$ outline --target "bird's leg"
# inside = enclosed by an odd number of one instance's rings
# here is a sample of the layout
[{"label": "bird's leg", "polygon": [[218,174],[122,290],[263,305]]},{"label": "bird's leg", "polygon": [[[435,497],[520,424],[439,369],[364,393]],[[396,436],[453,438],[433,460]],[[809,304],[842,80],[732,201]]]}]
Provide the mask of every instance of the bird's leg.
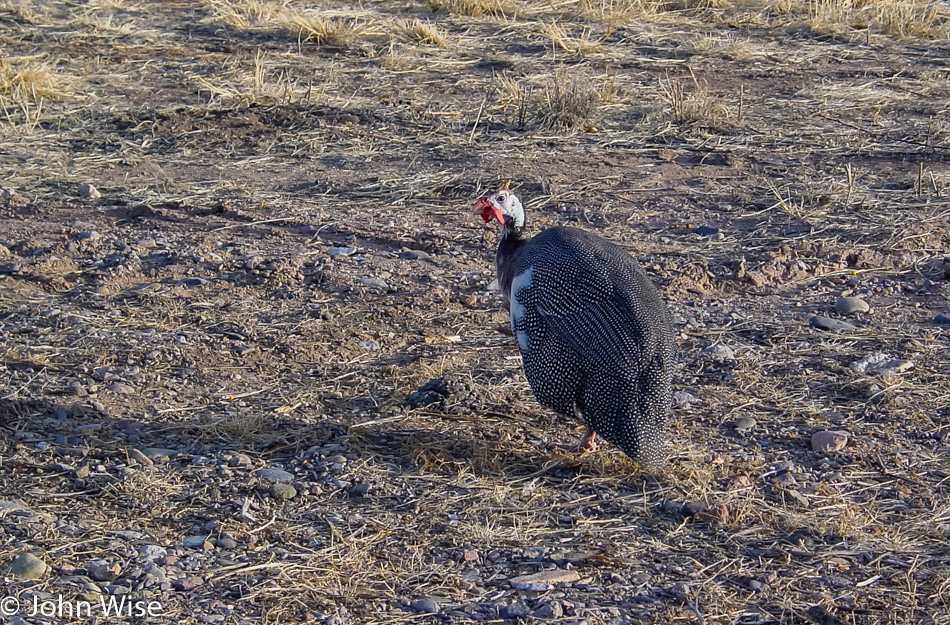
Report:
[{"label": "bird's leg", "polygon": [[596,432],[590,426],[586,426],[585,433],[577,445],[576,448],[581,451],[595,451],[597,448],[597,443],[595,442]]},{"label": "bird's leg", "polygon": [[597,433],[590,426],[586,426],[585,432],[580,441],[576,445],[562,444],[556,444],[552,445],[552,448],[575,452],[591,452],[597,449],[597,444],[594,440]]}]

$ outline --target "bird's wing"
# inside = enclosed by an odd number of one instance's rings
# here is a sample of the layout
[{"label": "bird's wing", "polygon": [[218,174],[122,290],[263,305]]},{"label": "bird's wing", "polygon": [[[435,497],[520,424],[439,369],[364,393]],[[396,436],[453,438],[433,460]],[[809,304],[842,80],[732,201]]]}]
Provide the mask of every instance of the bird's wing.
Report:
[{"label": "bird's wing", "polygon": [[[615,371],[619,377],[636,378],[661,350],[666,333],[664,312],[648,279],[637,269],[632,259],[613,257],[610,262],[589,262],[590,259],[565,258],[562,250],[557,266],[545,271],[543,266],[535,266],[531,287],[518,300],[533,307],[543,321],[547,333],[570,346],[597,367]],[[625,273],[619,281],[615,273],[619,270]]]}]

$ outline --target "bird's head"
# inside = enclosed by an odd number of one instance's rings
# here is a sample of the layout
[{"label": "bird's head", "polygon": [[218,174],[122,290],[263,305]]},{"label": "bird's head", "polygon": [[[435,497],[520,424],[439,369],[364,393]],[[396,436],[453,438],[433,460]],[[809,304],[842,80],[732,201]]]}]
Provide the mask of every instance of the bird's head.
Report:
[{"label": "bird's head", "polygon": [[519,198],[509,190],[510,182],[506,182],[495,191],[483,196],[476,202],[475,207],[481,210],[481,217],[488,224],[495,218],[500,224],[522,229],[525,223],[525,216],[523,207]]}]

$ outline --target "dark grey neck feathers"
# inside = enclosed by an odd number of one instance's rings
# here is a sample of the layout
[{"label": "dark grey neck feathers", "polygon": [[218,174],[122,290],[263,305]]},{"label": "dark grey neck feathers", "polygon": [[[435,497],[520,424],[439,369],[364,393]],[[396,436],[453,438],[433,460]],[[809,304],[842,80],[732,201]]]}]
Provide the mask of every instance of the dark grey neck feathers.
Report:
[{"label": "dark grey neck feathers", "polygon": [[508,217],[505,224],[496,254],[496,267],[498,276],[499,286],[503,296],[506,308],[510,308],[510,298],[512,282],[514,277],[513,269],[520,254],[528,240],[524,235],[524,227],[515,226],[512,219]]}]

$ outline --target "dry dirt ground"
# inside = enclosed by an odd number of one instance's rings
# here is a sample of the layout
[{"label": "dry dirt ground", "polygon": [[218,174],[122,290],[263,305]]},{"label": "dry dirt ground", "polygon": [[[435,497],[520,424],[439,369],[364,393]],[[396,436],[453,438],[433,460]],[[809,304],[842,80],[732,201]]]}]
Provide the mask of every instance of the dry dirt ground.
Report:
[{"label": "dry dirt ground", "polygon": [[[0,0],[0,320],[0,559],[4,593],[22,601],[13,624],[91,620],[28,615],[33,600],[89,600],[97,617],[100,594],[161,603],[150,623],[333,623],[486,622],[770,624],[950,623],[950,327],[936,320],[950,311],[950,114],[950,47],[947,3],[888,0],[658,1],[395,0],[354,3],[105,0],[82,2]],[[680,334],[669,467],[651,479],[614,448],[580,455],[550,449],[579,435],[578,424],[555,421],[530,395],[492,283],[495,234],[471,210],[477,194],[510,178],[529,211],[529,228],[573,223],[622,243],[642,262],[670,305]],[[813,314],[844,319],[833,307],[841,295],[861,297],[871,308],[846,318],[854,328],[828,332],[808,324]],[[811,436],[825,430],[848,432],[847,445],[838,451],[812,451]],[[875,370],[851,365],[875,354],[910,362]]]}]

